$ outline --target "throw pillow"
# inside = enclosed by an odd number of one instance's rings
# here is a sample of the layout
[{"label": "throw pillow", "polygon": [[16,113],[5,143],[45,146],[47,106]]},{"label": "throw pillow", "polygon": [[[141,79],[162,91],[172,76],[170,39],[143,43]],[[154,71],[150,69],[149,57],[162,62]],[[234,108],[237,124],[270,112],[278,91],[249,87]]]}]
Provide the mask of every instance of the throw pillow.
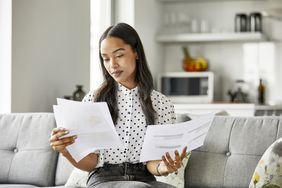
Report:
[{"label": "throw pillow", "polygon": [[184,176],[185,169],[191,154],[192,153],[189,153],[186,158],[183,159],[182,163],[182,167],[178,169],[178,173],[172,173],[167,176],[155,176],[157,180],[158,181],[166,183],[174,186],[178,188],[184,188],[185,181]]},{"label": "throw pillow", "polygon": [[259,162],[252,177],[252,179],[250,183],[249,188],[282,188],[282,138],[276,140],[265,152]]},{"label": "throw pillow", "polygon": [[74,170],[72,172],[65,185],[67,187],[84,187],[82,188],[86,187],[86,184],[88,176],[89,173],[85,171],[79,170],[81,169],[74,168]]}]

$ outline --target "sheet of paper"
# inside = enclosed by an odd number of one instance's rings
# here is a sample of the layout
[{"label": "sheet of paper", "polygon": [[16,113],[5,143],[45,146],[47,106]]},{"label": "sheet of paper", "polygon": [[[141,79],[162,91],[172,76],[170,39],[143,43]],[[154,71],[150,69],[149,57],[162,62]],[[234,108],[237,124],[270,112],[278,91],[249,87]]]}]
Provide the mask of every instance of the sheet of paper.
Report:
[{"label": "sheet of paper", "polygon": [[104,102],[90,103],[86,103],[73,101],[62,99],[57,99],[58,105],[53,106],[56,122],[58,127],[63,127],[70,131],[70,133],[64,137],[70,136],[77,135],[77,138],[74,144],[68,146],[67,148],[70,153],[75,160],[79,161],[87,155],[92,152],[99,149],[106,149],[113,148],[122,147],[122,144],[115,129],[107,104]]},{"label": "sheet of paper", "polygon": [[167,152],[169,152],[170,156],[174,158],[175,156],[174,151],[177,150],[181,153],[184,147],[187,146],[187,151],[191,151],[203,145],[206,136],[209,129],[214,116],[213,114],[204,116],[200,118],[181,123],[162,125],[152,125],[147,127],[146,135],[145,136],[140,158],[140,162],[152,160],[160,160],[163,155]]}]

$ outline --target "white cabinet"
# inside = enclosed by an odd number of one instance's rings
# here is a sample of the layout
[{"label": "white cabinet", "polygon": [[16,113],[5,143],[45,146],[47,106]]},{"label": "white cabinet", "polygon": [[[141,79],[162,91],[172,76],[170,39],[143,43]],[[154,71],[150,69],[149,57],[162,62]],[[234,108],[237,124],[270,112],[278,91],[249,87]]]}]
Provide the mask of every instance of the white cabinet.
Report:
[{"label": "white cabinet", "polygon": [[223,104],[219,103],[218,104],[214,103],[215,104],[174,104],[176,114],[186,114],[193,119],[193,118],[198,116],[201,115],[209,113],[217,113],[222,115],[227,114],[233,116],[240,116],[244,117],[249,116],[254,116],[255,109],[255,105],[253,104],[246,104],[242,103],[238,104],[234,103],[230,104],[226,103]]}]

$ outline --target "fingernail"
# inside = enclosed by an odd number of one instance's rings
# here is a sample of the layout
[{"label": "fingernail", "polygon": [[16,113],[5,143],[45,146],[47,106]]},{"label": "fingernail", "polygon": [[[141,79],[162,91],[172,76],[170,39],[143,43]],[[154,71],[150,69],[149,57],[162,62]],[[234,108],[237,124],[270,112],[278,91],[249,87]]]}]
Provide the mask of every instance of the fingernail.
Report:
[{"label": "fingernail", "polygon": [[70,132],[67,130],[63,133],[68,134]]},{"label": "fingernail", "polygon": [[76,135],[72,138],[77,139],[77,135]]}]

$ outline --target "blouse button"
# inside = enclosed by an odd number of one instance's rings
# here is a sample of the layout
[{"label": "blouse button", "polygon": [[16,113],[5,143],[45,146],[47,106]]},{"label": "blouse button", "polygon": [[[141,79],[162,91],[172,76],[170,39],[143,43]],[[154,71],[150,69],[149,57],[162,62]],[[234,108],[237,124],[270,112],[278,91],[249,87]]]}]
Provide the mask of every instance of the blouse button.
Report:
[{"label": "blouse button", "polygon": [[18,148],[14,148],[13,152],[16,153],[18,152]]}]

